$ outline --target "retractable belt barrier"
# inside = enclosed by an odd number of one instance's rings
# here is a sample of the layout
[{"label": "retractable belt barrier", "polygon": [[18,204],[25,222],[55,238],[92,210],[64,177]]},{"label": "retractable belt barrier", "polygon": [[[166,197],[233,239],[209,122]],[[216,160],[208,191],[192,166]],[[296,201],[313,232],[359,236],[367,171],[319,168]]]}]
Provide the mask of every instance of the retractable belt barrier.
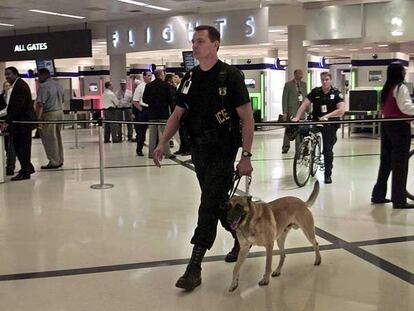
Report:
[{"label": "retractable belt barrier", "polygon": [[[68,120],[64,121],[60,120],[40,121],[14,121],[11,123],[18,124],[74,124],[76,136],[77,136],[77,124],[87,123],[88,124],[94,124],[98,125],[99,147],[99,158],[100,180],[99,184],[90,185],[92,189],[107,189],[115,186],[112,184],[106,184],[104,180],[104,164],[103,143],[101,126],[106,123],[125,124],[135,124],[158,125],[166,125],[166,122],[139,122],[133,121],[111,120],[104,120],[101,118],[97,119],[87,120]],[[312,121],[286,122],[273,122],[271,121],[254,123],[255,125],[264,126],[273,126],[282,127],[296,125],[316,125],[339,124],[364,123],[374,123],[402,121],[414,121],[414,117],[405,117],[401,118],[384,118],[345,120]],[[245,192],[249,194],[251,179],[247,178],[246,177]],[[88,110],[80,110],[83,111],[100,111],[105,109],[90,109]],[[115,109],[124,110],[130,108],[112,108]],[[0,124],[5,122],[4,120],[0,120]],[[77,137],[75,139],[77,142]]]}]

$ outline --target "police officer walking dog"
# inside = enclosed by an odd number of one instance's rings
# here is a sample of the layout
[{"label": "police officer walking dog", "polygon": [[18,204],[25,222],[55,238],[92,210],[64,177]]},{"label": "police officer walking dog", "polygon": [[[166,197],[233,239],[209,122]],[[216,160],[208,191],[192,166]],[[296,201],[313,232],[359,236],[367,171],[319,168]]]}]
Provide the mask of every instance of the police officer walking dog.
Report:
[{"label": "police officer walking dog", "polygon": [[[153,156],[155,164],[159,167],[164,151],[163,147],[179,128],[180,120],[183,119],[189,130],[190,140],[192,147],[192,159],[201,189],[201,202],[198,213],[198,222],[191,241],[194,245],[191,259],[183,276],[178,279],[176,286],[190,291],[201,284],[201,263],[207,250],[211,248],[216,236],[218,220],[236,238],[235,233],[226,221],[226,210],[223,205],[228,198],[228,193],[232,185],[234,165],[238,149],[241,145],[243,149],[241,158],[237,168],[240,175],[251,175],[252,169],[250,158],[254,127],[253,115],[248,92],[244,82],[243,74],[239,70],[224,63],[218,59],[217,53],[220,43],[220,34],[213,26],[197,26],[193,38],[193,52],[195,57],[201,63],[185,75],[177,92],[176,107],[173,113],[168,120],[165,131],[162,136]],[[236,240],[232,251],[226,256],[226,261],[236,261],[239,250],[238,240]]]},{"label": "police officer walking dog", "polygon": [[[323,72],[320,74],[322,85],[323,86],[314,88],[306,97],[304,101],[297,111],[296,116],[291,120],[297,122],[305,111],[313,103],[312,116],[314,121],[319,121],[317,120],[325,121],[337,119],[343,115],[345,111],[345,106],[342,93],[331,85],[331,74],[328,72]],[[333,182],[331,178],[333,163],[333,148],[337,140],[336,132],[339,127],[339,124],[325,124],[321,130],[322,134],[325,175],[324,183],[329,184]]]}]

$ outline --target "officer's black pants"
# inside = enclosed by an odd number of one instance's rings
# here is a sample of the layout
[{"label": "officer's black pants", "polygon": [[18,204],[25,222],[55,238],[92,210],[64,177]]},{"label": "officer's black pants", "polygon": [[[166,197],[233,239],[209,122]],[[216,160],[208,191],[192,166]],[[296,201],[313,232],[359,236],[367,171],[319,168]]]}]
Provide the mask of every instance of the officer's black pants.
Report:
[{"label": "officer's black pants", "polygon": [[233,151],[221,152],[211,149],[202,151],[193,149],[192,154],[192,159],[201,189],[201,203],[199,207],[197,227],[192,238],[191,243],[209,249],[212,247],[216,236],[218,219],[224,228],[229,231],[235,236],[226,220],[227,213],[222,204],[227,200],[229,191],[232,186],[232,182],[234,170],[234,164],[237,151],[235,147]]},{"label": "officer's black pants", "polygon": [[407,200],[406,193],[406,186],[408,170],[408,162],[411,139],[411,135],[410,124],[403,121],[397,122],[386,122],[381,124],[381,149],[380,164],[377,182],[374,187],[372,194],[372,198],[377,199],[384,199],[387,191],[387,180],[392,170],[392,184],[391,199],[393,203],[401,204],[405,204]]},{"label": "officer's black pants", "polygon": [[191,151],[190,150],[190,144],[188,138],[188,130],[186,126],[184,125],[180,125],[179,130],[180,143],[179,150],[185,152]]},{"label": "officer's black pants", "polygon": [[[136,151],[141,153],[145,142],[145,138],[148,127],[148,125],[146,124],[135,124],[136,138],[137,142],[137,146]],[[135,121],[138,122],[147,122],[149,121],[148,108],[144,107],[143,106],[142,112],[135,108],[133,111],[134,111]]]},{"label": "officer's black pants", "polygon": [[324,162],[325,176],[329,176],[330,177],[332,173],[334,153],[333,152],[333,148],[337,140],[336,131],[337,133],[338,126],[334,124],[330,125],[324,125],[321,130],[323,147]]}]

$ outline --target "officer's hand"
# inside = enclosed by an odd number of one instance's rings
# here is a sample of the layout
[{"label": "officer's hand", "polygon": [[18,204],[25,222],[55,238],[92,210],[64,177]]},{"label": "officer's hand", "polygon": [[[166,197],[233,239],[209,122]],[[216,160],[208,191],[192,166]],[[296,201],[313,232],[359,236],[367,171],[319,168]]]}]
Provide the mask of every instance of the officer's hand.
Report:
[{"label": "officer's hand", "polygon": [[157,167],[161,167],[161,162],[163,158],[164,154],[163,146],[162,146],[159,144],[155,149],[153,153],[153,161]]},{"label": "officer's hand", "polygon": [[319,120],[322,121],[328,121],[328,118],[324,117],[320,117]]},{"label": "officer's hand", "polygon": [[290,120],[293,122],[298,122],[299,120],[299,118],[295,117]]},{"label": "officer's hand", "polygon": [[251,174],[253,170],[251,163],[250,157],[241,157],[241,159],[237,166],[236,166],[240,176],[251,176]]}]

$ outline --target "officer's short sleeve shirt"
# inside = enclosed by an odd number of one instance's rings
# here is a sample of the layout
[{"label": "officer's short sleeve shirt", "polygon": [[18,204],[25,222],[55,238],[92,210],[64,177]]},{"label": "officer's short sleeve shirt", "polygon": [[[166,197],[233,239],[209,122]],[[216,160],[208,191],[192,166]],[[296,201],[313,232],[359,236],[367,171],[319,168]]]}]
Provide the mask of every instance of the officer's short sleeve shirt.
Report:
[{"label": "officer's short sleeve shirt", "polygon": [[312,113],[314,120],[318,120],[321,117],[337,109],[337,104],[344,101],[342,93],[337,89],[333,87],[326,93],[323,92],[322,87],[316,87],[306,96],[310,102],[312,102],[313,106]]},{"label": "officer's short sleeve shirt", "polygon": [[[245,85],[243,74],[236,68],[218,61],[209,71],[202,71],[199,66],[196,67],[185,75],[178,89],[176,99],[176,105],[185,109],[189,112],[188,118],[191,132],[196,135],[214,127],[216,122],[215,113],[224,107],[227,111],[234,123],[239,119],[236,108],[250,102],[249,94]],[[220,84],[219,79],[219,74],[226,70],[226,75],[225,82]],[[220,88],[221,93],[225,95],[220,95]]]}]

